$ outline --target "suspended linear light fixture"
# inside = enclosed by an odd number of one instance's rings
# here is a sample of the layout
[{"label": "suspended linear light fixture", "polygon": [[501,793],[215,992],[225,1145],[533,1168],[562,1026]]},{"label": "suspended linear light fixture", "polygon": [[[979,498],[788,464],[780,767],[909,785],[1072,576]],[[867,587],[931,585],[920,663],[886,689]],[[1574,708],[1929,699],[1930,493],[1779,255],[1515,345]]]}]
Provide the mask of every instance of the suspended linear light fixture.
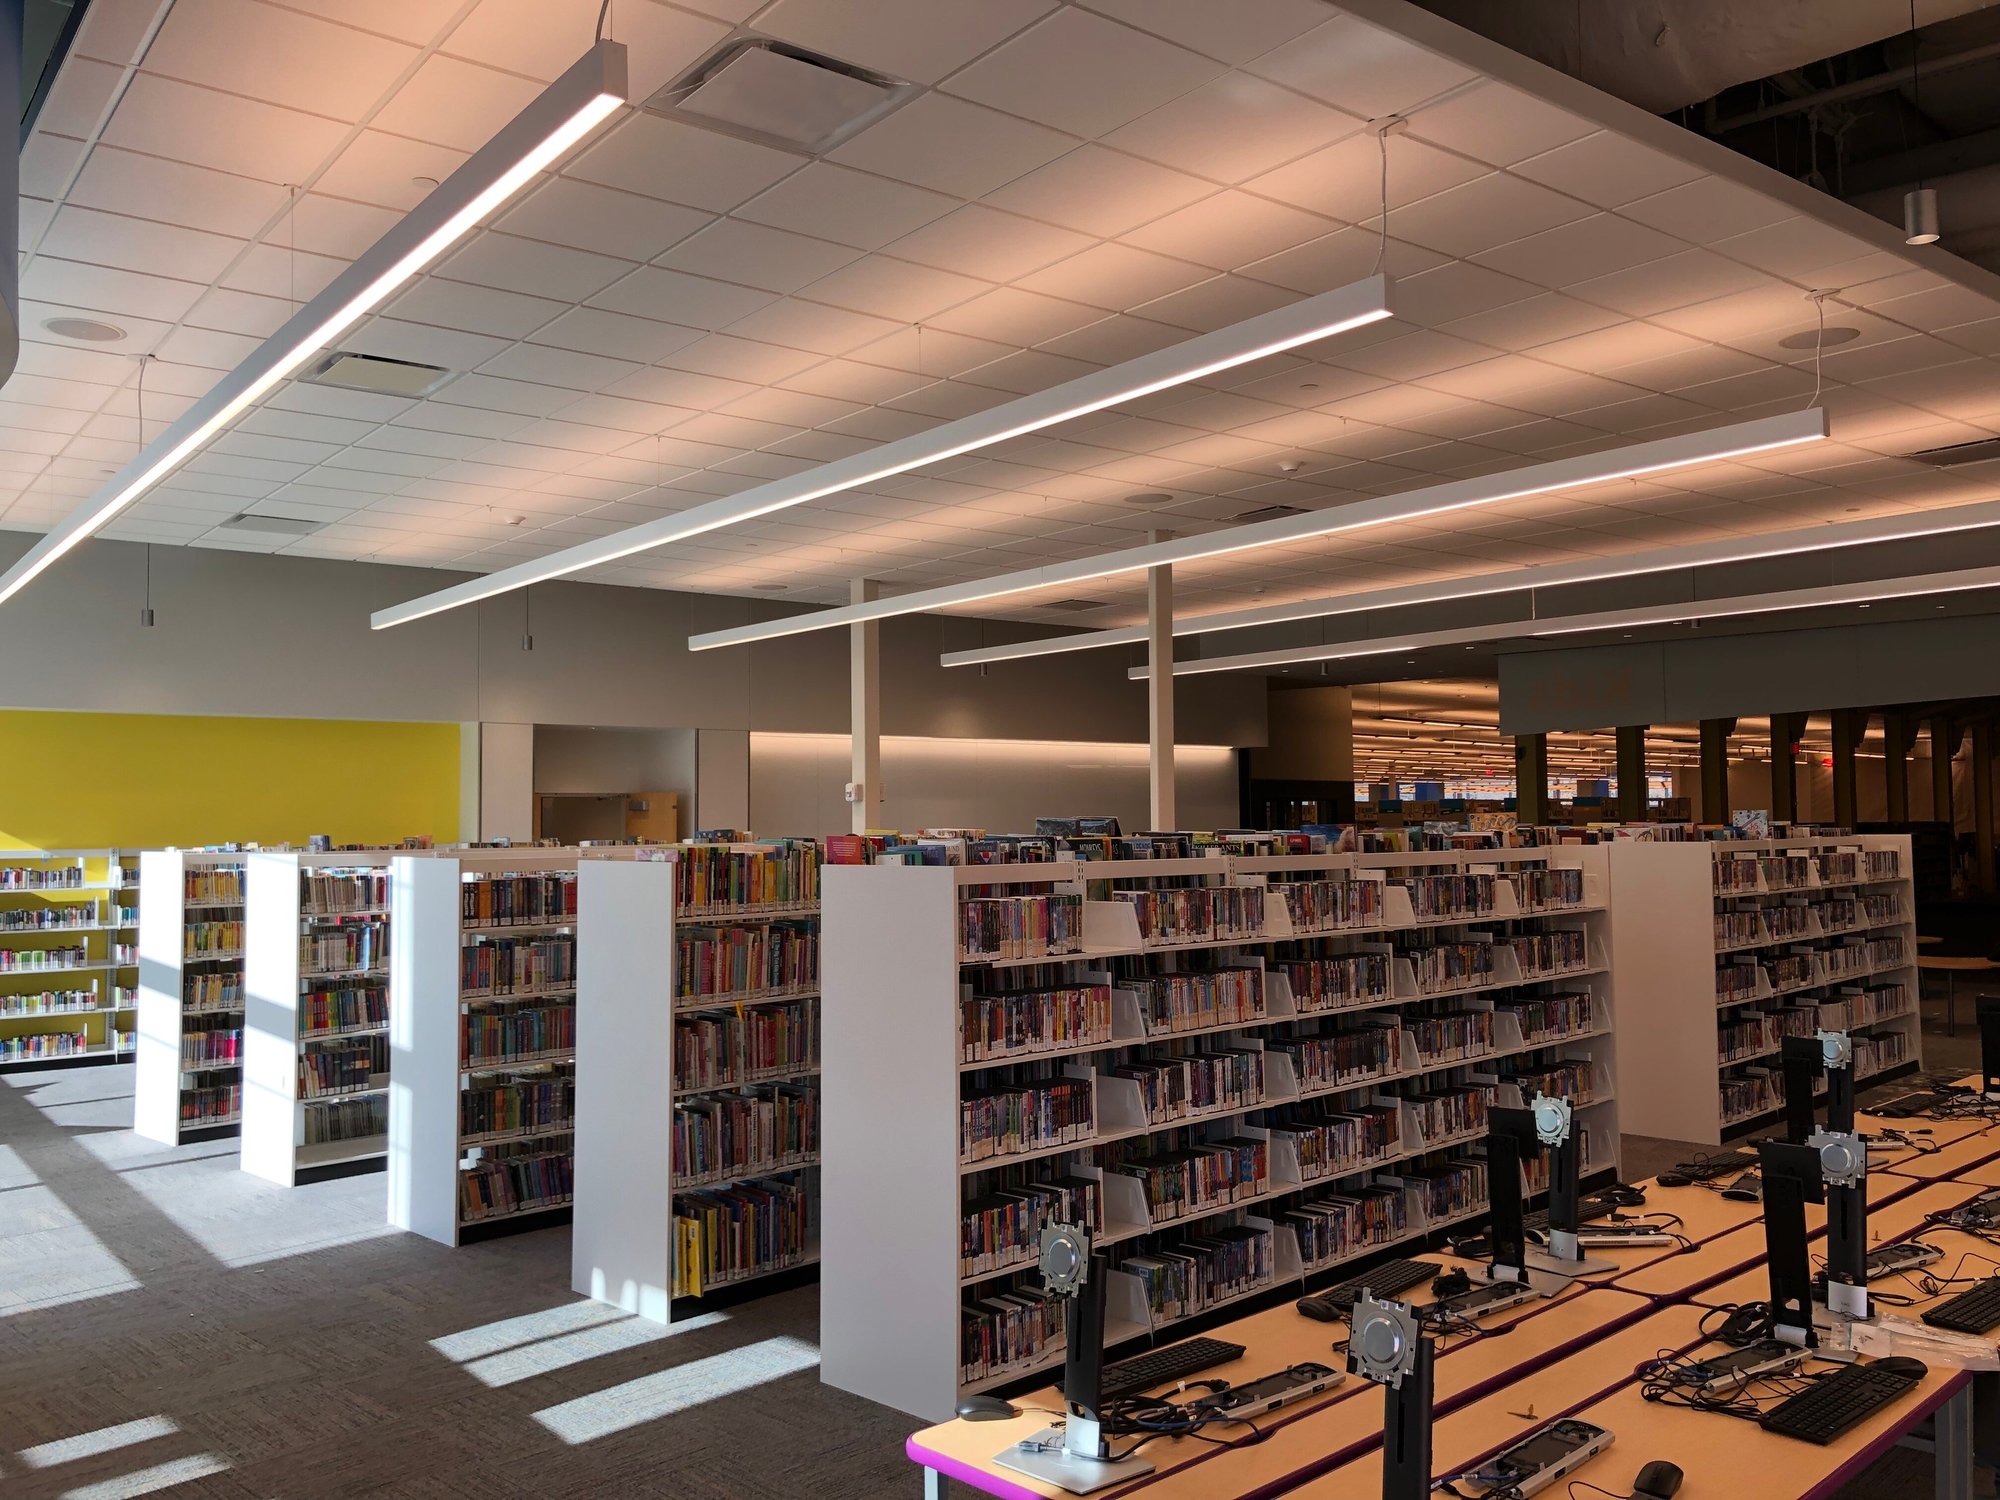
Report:
[{"label": "suspended linear light fixture", "polygon": [[553,165],[627,101],[626,49],[619,43],[601,40],[349,267],[90,498],[0,576],[0,602],[11,598],[51,565],[147,493],[265,395],[441,257],[499,207]]}]

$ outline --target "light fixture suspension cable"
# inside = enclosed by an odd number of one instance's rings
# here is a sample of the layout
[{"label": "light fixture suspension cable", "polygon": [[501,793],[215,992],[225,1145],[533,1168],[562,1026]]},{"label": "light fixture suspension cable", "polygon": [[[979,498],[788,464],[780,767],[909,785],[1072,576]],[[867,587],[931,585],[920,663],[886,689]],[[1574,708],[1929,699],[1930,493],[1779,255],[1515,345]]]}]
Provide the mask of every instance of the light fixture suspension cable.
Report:
[{"label": "light fixture suspension cable", "polygon": [[1380,181],[1380,198],[1378,226],[1378,248],[1371,274],[1380,274],[1385,263],[1388,238],[1387,230],[1389,213],[1388,184],[1389,166],[1387,148],[1387,139],[1394,122],[1390,121],[1379,125],[1375,131],[1378,145]]},{"label": "light fixture suspension cable", "polygon": [[1817,327],[1814,349],[1814,389],[1806,405],[1807,410],[1819,403],[1822,391],[1824,342],[1826,330],[1824,304],[1829,292],[1817,290],[1808,294],[1816,309]]}]

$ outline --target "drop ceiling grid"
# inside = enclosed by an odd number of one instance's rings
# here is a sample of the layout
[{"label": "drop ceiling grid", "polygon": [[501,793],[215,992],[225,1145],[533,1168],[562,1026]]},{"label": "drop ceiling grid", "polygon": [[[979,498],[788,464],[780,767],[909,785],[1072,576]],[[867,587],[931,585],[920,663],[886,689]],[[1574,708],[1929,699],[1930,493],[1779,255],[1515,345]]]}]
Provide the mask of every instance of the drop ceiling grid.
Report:
[{"label": "drop ceiling grid", "polygon": [[[886,343],[896,345],[894,354],[854,350],[858,357],[850,359],[843,355],[827,357],[822,348],[797,351],[797,356],[814,361],[804,369],[777,377],[774,383],[742,382],[740,391],[720,383],[716,373],[740,367],[725,362],[720,366],[704,360],[704,369],[675,371],[675,349],[648,366],[671,374],[700,377],[694,382],[680,381],[681,388],[702,392],[695,404],[676,411],[659,408],[659,404],[622,398],[615,386],[633,378],[625,365],[589,366],[597,374],[619,374],[619,379],[609,380],[604,391],[586,392],[565,386],[543,385],[539,380],[513,381],[508,383],[493,380],[489,374],[460,393],[463,398],[481,398],[486,405],[465,406],[447,399],[405,408],[378,420],[380,425],[334,455],[308,448],[304,445],[312,440],[304,435],[271,434],[271,445],[240,445],[232,450],[218,447],[218,463],[193,466],[183,478],[189,484],[215,484],[221,476],[246,482],[232,487],[227,494],[210,496],[221,504],[210,507],[218,518],[249,500],[266,499],[274,502],[274,508],[287,504],[288,489],[291,497],[311,492],[323,498],[356,497],[358,507],[350,513],[358,522],[371,518],[374,507],[385,505],[398,486],[387,483],[381,470],[411,470],[398,476],[411,482],[403,489],[419,485],[431,486],[434,493],[461,496],[461,508],[453,517],[465,530],[460,535],[498,535],[507,538],[511,528],[476,519],[488,515],[487,506],[530,515],[539,521],[544,514],[588,520],[593,508],[565,507],[559,500],[583,498],[549,493],[553,486],[589,477],[586,471],[622,462],[629,466],[617,479],[604,481],[609,487],[603,494],[617,495],[619,484],[643,491],[648,477],[630,473],[630,466],[645,467],[646,452],[658,447],[654,439],[640,436],[648,427],[595,426],[594,423],[610,416],[609,403],[623,403],[613,421],[659,425],[653,431],[677,431],[689,424],[731,416],[735,402],[758,403],[775,394],[826,400],[798,387],[809,383],[809,371],[830,371],[833,367],[859,366],[879,378],[918,382],[917,389],[890,395],[887,406],[871,406],[855,400],[847,403],[836,421],[864,417],[874,412],[908,417],[909,413],[898,411],[895,402],[936,403],[940,396],[978,405],[1004,398],[989,388],[956,381],[923,384],[923,372],[938,368],[956,369],[960,361],[1000,354],[1000,360],[973,364],[970,371],[976,382],[980,370],[996,363],[1016,363],[1033,355],[1016,352],[1019,347],[991,339],[969,340],[957,329],[926,329],[928,348],[909,346],[925,344],[900,328]],[[567,290],[572,295],[602,296],[601,290],[584,294],[581,289],[609,268],[602,264],[607,258],[596,247],[530,246],[530,249],[509,244],[497,262],[485,251],[483,261],[479,254],[468,257],[482,281],[493,285],[474,285],[473,283],[451,279],[452,269],[463,269],[458,263],[404,296],[417,303],[417,312],[446,321],[475,325],[455,331],[482,340],[480,347],[496,349],[478,367],[489,372],[495,359],[510,359],[527,373],[545,374],[561,358],[554,345],[537,342],[545,337],[564,338],[560,331],[552,335],[546,331],[565,317],[576,317],[562,298],[535,298],[522,287],[532,283],[537,289],[546,290],[540,278],[547,271],[557,281],[568,278]],[[1484,401],[1478,416],[1466,418],[1462,425],[1480,427],[1492,420],[1500,425],[1487,431],[1518,434],[1511,442],[1503,441],[1497,447],[1463,441],[1431,442],[1432,434],[1379,428],[1365,434],[1387,444],[1396,463],[1375,460],[1345,462],[1339,468],[1320,462],[1312,464],[1315,477],[1354,494],[1387,492],[1416,485],[1442,474],[1483,471],[1515,462],[1518,456],[1543,454],[1602,445],[1602,438],[1598,435],[1618,431],[1645,432],[1645,427],[1620,428],[1612,417],[1603,418],[1605,426],[1574,420],[1563,426],[1538,427],[1545,413]],[[427,421],[476,421],[483,418],[507,418],[508,412],[493,412],[491,403],[520,406],[528,409],[518,414],[530,422],[541,407],[550,407],[553,417],[561,419],[579,408],[587,408],[592,419],[579,425],[593,433],[593,444],[601,456],[587,459],[547,460],[547,467],[542,462],[520,462],[534,457],[521,448],[501,449],[499,455],[489,449],[461,447],[456,452],[413,455],[410,463],[369,456],[369,450],[401,441],[394,435],[407,425]],[[1195,445],[1196,461],[1180,465],[1176,477],[1184,482],[1176,487],[1184,492],[1186,504],[1242,494],[1258,503],[1271,503],[1270,499],[1258,493],[1261,490],[1298,488],[1292,481],[1276,481],[1269,471],[1278,456],[1302,450],[1308,459],[1319,459],[1307,432],[1288,442],[1259,443],[1237,437],[1238,424],[1228,418],[1208,428],[1190,427],[1186,443]],[[1475,368],[1518,353],[1517,347],[1504,341],[1496,346],[1466,337],[1463,332],[1433,333],[1398,325],[1399,337],[1370,340],[1366,351],[1352,351],[1346,345],[1329,346],[1329,358],[1317,367],[1317,371],[1347,379],[1375,380],[1413,375],[1418,381],[1444,381],[1452,369]],[[1429,273],[1441,285],[1438,294],[1431,294],[1420,275],[1409,282],[1421,307],[1427,300],[1465,321],[1508,308],[1532,299],[1552,297],[1559,303],[1574,303],[1580,314],[1588,306],[1579,299],[1564,296],[1536,282],[1468,262]],[[1810,232],[1818,226],[1795,227],[1780,234],[1765,233],[1789,222],[1754,195],[1740,194],[1754,201],[1734,205],[1738,216],[1729,226],[1738,230],[1745,243],[1738,248],[1770,264],[1773,261],[1810,271],[1827,256],[1837,257],[1834,264],[1864,262],[1869,258],[1855,252],[1857,246],[1843,236],[1828,237]],[[1035,226],[1045,239],[1068,233],[1061,254],[1032,268],[1001,267],[988,273],[995,278],[1011,272],[1005,282],[943,267],[927,274],[953,277],[952,290],[980,289],[957,306],[975,306],[981,300],[995,296],[1001,286],[1041,278],[1045,288],[1052,273],[1047,267],[1073,264],[1083,256],[1110,249],[1167,259],[1169,266],[1186,266],[1189,270],[1175,274],[1238,270],[1251,280],[1257,280],[1260,262],[1253,262],[1244,266],[1205,267],[1195,262],[1160,256],[1159,250],[1101,240],[1074,231],[1063,231],[1059,225]],[[1662,418],[1655,426],[1670,428],[1686,424],[1693,416],[1730,408],[1701,402],[1700,393],[1707,383],[1690,377],[1713,373],[1726,365],[1712,364],[1706,368],[1678,368],[1667,376],[1688,382],[1682,387],[1632,385],[1599,377],[1582,376],[1576,388],[1585,391],[1588,398],[1601,398],[1595,406],[1579,406],[1574,412],[1563,408],[1561,399],[1555,405],[1569,419],[1592,411],[1618,412],[1621,408],[1629,409],[1634,402],[1662,402],[1670,391],[1681,390],[1673,404],[1656,405],[1645,414]],[[1454,155],[1453,146],[1464,147],[1473,143],[1462,122],[1454,124],[1448,114],[1460,106],[1467,93],[1491,92],[1501,86],[1481,83],[1469,89],[1465,78],[1451,79],[1443,88],[1444,97],[1430,109],[1414,109],[1411,137],[1397,137],[1425,145],[1430,169],[1435,174],[1442,159],[1481,167],[1481,171],[1423,198],[1418,203],[1465,187],[1494,175],[1469,156]],[[866,264],[871,279],[859,283],[864,289],[884,287],[881,271],[906,263],[880,253],[862,254],[853,246],[840,246],[829,240],[787,233],[785,238],[762,240],[762,249],[768,255],[762,269],[737,273],[781,284],[798,273],[799,257],[808,256],[808,252],[822,256],[822,259],[841,258],[841,264],[823,275],[838,277],[846,271],[853,282],[853,267]],[[1522,211],[1553,217],[1568,223],[1594,225],[1583,252],[1596,257],[1587,266],[1562,261],[1560,240],[1541,246],[1551,272],[1543,278],[1560,288],[1571,271],[1595,269],[1601,277],[1617,277],[1625,271],[1607,269],[1605,215],[1592,211],[1592,205],[1577,199],[1558,204],[1554,200],[1564,195],[1543,195],[1540,189],[1521,195],[1526,207]],[[1559,176],[1564,162],[1573,164],[1579,154],[1591,156],[1590,171],[1572,170],[1570,186],[1577,186],[1579,182],[1626,181],[1617,174],[1604,172],[1605,142],[1581,125],[1574,127],[1574,133],[1557,141],[1564,132],[1552,121],[1545,127],[1546,160],[1538,167],[1522,169],[1521,178]],[[726,493],[749,482],[740,476],[718,477],[718,469],[731,466],[752,467],[761,472],[791,468],[800,461],[769,452],[716,459],[714,468],[683,469],[668,483],[684,495]],[[1646,221],[1666,219],[1670,222],[1685,219],[1690,203],[1691,190],[1700,191],[1702,183],[1683,183],[1665,188],[1654,197],[1662,201],[1643,199],[1628,210],[1629,223],[1650,233],[1655,232]],[[1101,446],[1126,457],[1115,457],[1079,471],[1046,470],[1050,485],[1097,469],[1110,469],[1131,463],[1157,462],[1164,467],[1180,462],[1172,451],[1181,444],[1167,444],[1164,452],[1154,443],[1127,440],[1122,448],[1115,440]],[[1044,329],[1062,325],[1035,320],[1053,310],[1046,305],[1085,307],[1066,298],[1032,286],[1020,288],[1007,307],[1022,331],[1016,335],[1023,340]],[[775,227],[742,222],[730,217],[712,221],[703,218],[699,212],[659,200],[627,194],[618,203],[645,204],[656,212],[676,211],[689,216],[676,222],[678,228],[706,224],[707,228],[689,229],[674,244],[692,246],[701,236],[720,226],[742,224],[733,234],[756,228],[771,235],[781,234]],[[1764,269],[1758,269],[1754,278],[1771,291],[1765,314],[1770,327],[1796,331],[1789,326],[1801,315],[1798,286],[1774,286]],[[1520,385],[1505,384],[1509,392],[1553,381],[1560,390],[1565,379],[1577,380],[1577,372],[1534,359],[1529,366],[1492,373],[1496,378],[1521,375]],[[377,320],[367,336],[381,338],[439,338],[443,334],[394,315],[404,310],[401,303],[388,316]],[[941,550],[934,563],[955,556],[969,565],[973,559],[978,559],[991,551],[982,546],[977,517],[968,517],[964,522],[965,529],[958,534],[961,545],[948,551]],[[1899,301],[1956,290],[1943,284],[1911,283],[1912,272],[1906,262],[1874,270],[1893,270]],[[1022,102],[1006,89],[1021,82],[1021,75],[998,70],[1001,83],[988,76],[987,84],[971,91],[986,95],[981,104]],[[1157,324],[1157,317],[1146,312],[1150,303],[1136,303],[1130,309],[1111,306],[1113,318],[1097,320],[1120,325],[1141,320],[1149,324]],[[1675,331],[1663,325],[1632,325],[1648,331],[1633,347],[1637,353],[1656,355],[1662,346],[1661,334]],[[1339,420],[1345,413],[1335,413],[1323,441],[1332,447],[1351,442],[1355,422]],[[1372,209],[1372,175],[1367,169],[1366,151],[1360,163],[1359,181],[1350,176],[1350,192],[1360,192],[1363,209]],[[765,360],[782,357],[781,351],[771,345],[756,345],[745,351],[743,341],[731,339],[723,354],[754,354]],[[856,328],[873,329],[864,319],[874,316],[862,308],[831,309],[849,315],[841,321],[844,338]],[[664,324],[655,325],[667,331],[653,337],[673,340],[686,336],[691,343],[712,344],[713,338],[703,338],[700,329],[673,329]],[[930,360],[925,360],[921,371],[897,371],[892,364],[876,365],[872,358],[899,361],[908,366],[927,353],[934,356],[943,354],[943,366],[934,366]],[[1083,537],[1065,551],[1058,541],[1053,555],[1074,556],[1101,549],[1101,539],[1088,536],[1087,545]],[[1630,255],[1634,243],[1657,249],[1657,243],[1623,230],[1613,248],[1623,247],[1617,254]],[[1093,282],[1089,276],[1089,267],[1082,268],[1087,296],[1087,287],[1114,283],[1129,271],[1129,266],[1106,272]],[[1447,283],[1448,274],[1462,282],[1476,281],[1473,271],[1486,278],[1484,285],[1471,290],[1457,289],[1455,306],[1447,292],[1453,290]],[[581,176],[556,179],[541,192],[572,191],[588,185]],[[1282,76],[1288,72],[1284,59],[1268,60],[1250,70],[1252,75],[1276,72]],[[1106,507],[1106,514],[1102,517],[1102,524],[1115,527],[1130,520],[1130,512]],[[1328,227],[1323,239],[1346,239],[1340,220],[1328,216],[1321,220]],[[778,438],[776,444],[810,437],[811,423],[789,425],[790,438]],[[266,457],[266,466],[243,468],[229,465],[226,460],[245,457]],[[1401,210],[1397,170],[1402,164],[1392,156],[1392,202]],[[475,311],[435,311],[439,305],[449,305],[450,297],[471,298],[470,304],[460,301],[459,307],[471,306]],[[1234,185],[1210,181],[1208,197],[1215,198],[1223,192],[1240,192]],[[1725,347],[1724,341],[1696,339],[1697,351],[1720,351]],[[518,236],[493,234],[482,238],[496,243],[518,241],[520,246],[529,246],[530,242]],[[1300,114],[1324,119],[1324,105],[1306,107],[1306,101],[1301,97]],[[1274,195],[1272,201],[1294,213],[1313,213],[1311,206],[1283,202]],[[1289,273],[1294,284],[1298,274],[1289,265],[1265,267],[1280,278]],[[1427,248],[1392,241],[1392,250],[1428,254]],[[495,545],[518,549],[527,543],[517,533]],[[1310,162],[1319,153],[1338,149],[1334,142],[1302,155],[1301,162]],[[1947,310],[1954,317],[1976,312],[1978,309],[1962,303]],[[508,216],[527,215],[534,207],[540,192]],[[725,289],[716,280],[710,279],[703,288],[705,294],[721,294]],[[1158,80],[1133,80],[1133,87],[1158,91]],[[311,513],[317,519],[323,511],[338,514],[339,505],[316,505]],[[858,567],[865,560],[858,545],[850,553],[850,567]],[[1369,250],[1373,244],[1373,234],[1354,236],[1363,251]],[[1615,349],[1606,354],[1602,369],[1618,369]],[[1434,205],[1431,214],[1443,224],[1452,216],[1440,212],[1449,205]],[[570,379],[580,379],[580,364],[570,360],[566,366]],[[1126,133],[1130,140],[1130,124],[1120,124],[1109,128],[1112,136]],[[1705,202],[1711,210],[1727,193],[1709,193]],[[738,288],[757,293],[761,298],[781,295],[766,288]],[[1443,397],[1448,402],[1460,400],[1449,391],[1430,391],[1432,398]],[[767,301],[738,317],[752,317],[774,304]],[[495,456],[508,456],[512,461],[501,465],[477,461]],[[455,554],[472,566],[482,566],[476,554]],[[1290,249],[1273,251],[1264,261],[1282,261]],[[148,506],[134,513],[130,525],[142,525]],[[437,413],[438,406],[458,406],[458,416]],[[1013,324],[1006,318],[990,332],[1006,333]],[[1284,375],[1261,371],[1258,380],[1267,383]],[[812,7],[792,5],[778,7],[799,15]],[[1315,201],[1324,204],[1324,184],[1314,186]],[[945,258],[941,253],[917,246],[911,252]],[[1110,426],[1131,419],[1112,414],[1104,420]],[[290,452],[296,461],[288,465],[272,456]],[[1534,327],[1523,338],[1520,347],[1532,348]],[[1392,235],[1402,228],[1397,213],[1391,213]],[[258,481],[271,485],[261,495],[256,493],[243,493],[245,490],[254,491]],[[1424,158],[1414,158],[1409,171],[1413,175],[1423,166]],[[545,311],[552,317],[536,326],[531,320]],[[668,265],[675,253],[671,245],[660,259]],[[931,191],[903,183],[902,189],[908,193]],[[1182,93],[1184,99],[1199,93],[1204,83]],[[1113,485],[1105,484],[1098,489],[1100,496],[1110,496]],[[838,283],[834,295],[855,298],[863,293],[838,291]],[[1310,138],[1312,126],[1301,127],[1300,141]],[[1289,69],[1294,83],[1298,76],[1298,62],[1292,59],[1293,66]],[[1170,220],[1187,212],[1177,207],[1165,217]],[[802,288],[809,294],[804,301],[819,306],[810,297],[812,282]],[[1417,233],[1424,233],[1424,216],[1417,217]],[[1191,80],[1200,70],[1182,65]],[[1734,392],[1709,392],[1711,401]],[[782,548],[773,548],[770,556],[787,557]],[[579,173],[591,171],[585,161],[578,162]],[[1254,178],[1246,191],[1257,194],[1257,180]],[[149,418],[154,416],[152,392],[149,390]],[[783,421],[770,424],[779,431],[788,430]],[[739,438],[749,430],[740,426],[732,430]],[[1064,288],[1073,296],[1079,295],[1078,285]],[[970,572],[946,573],[946,576],[977,576]],[[508,440],[495,435],[489,441],[500,445]],[[900,317],[910,311],[906,306],[894,309]],[[1131,483],[1124,475],[1117,476],[1116,484]],[[1443,176],[1432,176],[1425,185],[1444,180]],[[1144,241],[1144,234],[1131,233],[1132,240]],[[420,294],[432,293],[428,307]],[[595,352],[589,348],[573,351],[579,355]],[[1280,281],[1290,290],[1308,290]],[[992,221],[993,209],[980,209]],[[564,465],[574,462],[574,470],[564,472]],[[951,90],[951,78],[944,79],[947,93]],[[1068,333],[1054,335],[1058,345]],[[63,394],[69,401],[77,398],[67,390]],[[1642,172],[1629,180],[1647,180]],[[637,267],[623,273],[627,277],[636,274]],[[1420,424],[1421,416],[1413,416],[1407,420]],[[1629,293],[1629,287],[1620,286],[1620,295]],[[894,569],[882,570],[894,580]],[[350,177],[365,177],[365,173],[351,172]],[[990,328],[986,323],[973,324],[983,330]],[[854,539],[859,544],[866,534],[857,534]],[[765,190],[766,196],[776,193],[776,187]],[[691,451],[689,457],[710,457]],[[453,384],[464,386],[471,376]],[[1267,117],[1260,122],[1267,126],[1273,122]],[[1658,171],[1658,163],[1649,164],[1649,169]],[[1582,401],[1586,396],[1561,398]],[[779,184],[793,180],[789,177],[778,179]],[[1300,364],[1297,369],[1310,370],[1311,366]],[[310,504],[293,498],[291,504]],[[1144,289],[1151,292],[1155,285],[1148,283]],[[921,225],[912,232],[921,237]],[[1088,369],[1090,361],[1075,367]],[[1274,415],[1271,420],[1282,421],[1282,415]],[[727,448],[727,444],[713,444],[711,447]],[[643,122],[645,117],[636,117],[634,124]],[[881,295],[879,291],[868,291],[866,295]],[[632,319],[620,326],[633,327]],[[159,414],[172,416],[171,408]],[[1276,182],[1269,184],[1274,189],[1283,185]],[[1673,256],[1661,256],[1660,260],[1672,260]],[[746,537],[755,534],[744,527]],[[763,238],[752,234],[753,243]],[[1042,201],[1055,201],[1042,194]],[[1450,233],[1463,233],[1457,226]],[[1090,128],[1096,128],[1097,121],[1090,122]],[[451,50],[449,41],[445,43],[445,50]],[[1363,146],[1372,146],[1364,137]],[[1178,292],[1162,294],[1170,298]],[[439,293],[449,294],[441,301]],[[1529,160],[1540,161],[1540,154]],[[693,363],[693,360],[684,358],[683,363]],[[8,521],[17,519],[11,512]],[[1977,318],[1967,318],[1967,321],[1981,321]],[[1762,370],[1763,366],[1753,365],[1753,368]]]}]

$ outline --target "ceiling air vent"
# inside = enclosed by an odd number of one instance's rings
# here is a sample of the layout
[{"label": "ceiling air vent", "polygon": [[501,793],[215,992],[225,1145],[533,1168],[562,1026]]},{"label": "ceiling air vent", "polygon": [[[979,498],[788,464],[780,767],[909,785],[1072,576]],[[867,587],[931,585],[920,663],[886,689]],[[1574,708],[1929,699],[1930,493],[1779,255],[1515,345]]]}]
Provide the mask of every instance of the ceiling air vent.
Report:
[{"label": "ceiling air vent", "polygon": [[297,537],[322,529],[324,522],[288,517],[241,513],[217,524],[215,529],[255,535]]},{"label": "ceiling air vent", "polygon": [[444,368],[416,362],[341,352],[336,352],[321,357],[299,378],[312,383],[377,394],[406,398],[422,397],[435,390],[449,378],[452,372]]},{"label": "ceiling air vent", "polygon": [[2000,438],[1991,438],[1916,452],[1909,456],[1915,460],[1935,467],[1949,467],[2000,459]]},{"label": "ceiling air vent", "polygon": [[1063,612],[1082,612],[1106,607],[1106,601],[1082,598],[1073,598],[1051,601],[1038,607],[1044,610]]},{"label": "ceiling air vent", "polygon": [[1241,513],[1233,519],[1240,523],[1261,522],[1304,513],[1303,508],[1284,505],[1272,505]]},{"label": "ceiling air vent", "polygon": [[917,86],[781,41],[749,34],[731,37],[647,100],[644,109],[736,135],[793,152],[824,154],[915,95]]}]

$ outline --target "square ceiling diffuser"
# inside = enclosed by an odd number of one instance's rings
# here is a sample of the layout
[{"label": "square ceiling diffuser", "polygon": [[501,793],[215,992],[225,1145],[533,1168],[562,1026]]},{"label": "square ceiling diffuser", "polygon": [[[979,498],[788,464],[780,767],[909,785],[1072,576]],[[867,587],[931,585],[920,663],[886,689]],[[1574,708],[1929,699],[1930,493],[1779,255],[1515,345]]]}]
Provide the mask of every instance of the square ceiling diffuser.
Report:
[{"label": "square ceiling diffuser", "polygon": [[417,362],[341,352],[336,352],[319,358],[300,378],[313,383],[397,397],[414,398],[425,396],[443,384],[453,374],[448,369]]},{"label": "square ceiling diffuser", "polygon": [[731,38],[648,100],[645,108],[796,152],[824,154],[913,95],[916,86],[769,38],[742,36]]}]

